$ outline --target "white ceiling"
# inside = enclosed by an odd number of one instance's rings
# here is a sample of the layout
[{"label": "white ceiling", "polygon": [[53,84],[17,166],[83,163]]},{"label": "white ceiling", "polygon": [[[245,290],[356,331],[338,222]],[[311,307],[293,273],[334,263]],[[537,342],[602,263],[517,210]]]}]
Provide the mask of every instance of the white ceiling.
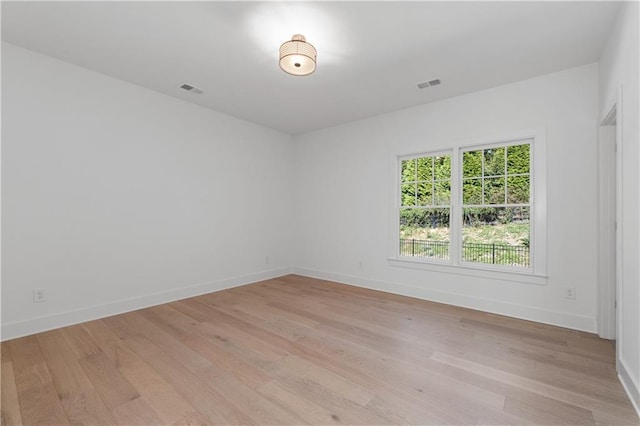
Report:
[{"label": "white ceiling", "polygon": [[[212,109],[293,134],[329,126],[495,86],[597,61],[620,4],[616,2],[322,2],[311,3],[235,2],[2,2],[2,40]],[[296,33],[302,33],[318,50],[318,70],[309,77],[292,77],[279,70],[277,56],[279,45]],[[442,85],[421,90],[415,84],[440,77]],[[188,93],[178,87],[185,82],[205,90],[203,95]]]}]

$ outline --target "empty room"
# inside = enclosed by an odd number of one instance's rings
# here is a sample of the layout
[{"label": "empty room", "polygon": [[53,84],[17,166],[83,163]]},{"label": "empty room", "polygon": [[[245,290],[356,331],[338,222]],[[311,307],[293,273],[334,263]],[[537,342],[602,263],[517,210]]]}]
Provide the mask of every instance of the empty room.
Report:
[{"label": "empty room", "polygon": [[253,2],[1,1],[1,425],[301,425],[305,424],[518,425],[638,425],[640,409],[640,9],[638,1],[504,2]]}]

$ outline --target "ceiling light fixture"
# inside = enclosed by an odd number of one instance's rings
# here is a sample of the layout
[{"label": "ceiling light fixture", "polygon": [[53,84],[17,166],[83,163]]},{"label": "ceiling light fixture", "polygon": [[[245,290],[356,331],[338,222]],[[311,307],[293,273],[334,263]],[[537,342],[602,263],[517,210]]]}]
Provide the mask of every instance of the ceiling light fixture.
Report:
[{"label": "ceiling light fixture", "polygon": [[317,52],[314,46],[308,43],[303,35],[299,34],[295,34],[290,41],[285,42],[280,46],[279,55],[279,64],[281,69],[286,73],[297,76],[305,76],[314,72],[316,68],[316,62]]}]

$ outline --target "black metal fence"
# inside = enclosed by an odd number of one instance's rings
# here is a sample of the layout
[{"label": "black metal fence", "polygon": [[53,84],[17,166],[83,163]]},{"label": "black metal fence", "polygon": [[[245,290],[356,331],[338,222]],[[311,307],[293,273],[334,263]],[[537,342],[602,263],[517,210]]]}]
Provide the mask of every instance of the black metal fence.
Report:
[{"label": "black metal fence", "polygon": [[405,256],[416,256],[443,259],[449,259],[449,241],[443,241],[421,240],[409,239],[400,239],[400,255]]},{"label": "black metal fence", "polygon": [[[490,243],[462,243],[462,257],[464,261],[470,262],[528,267],[530,263],[530,248],[527,246],[519,246]],[[449,241],[440,241],[405,239],[400,239],[400,255],[405,256],[415,256],[442,259],[449,259]]]}]

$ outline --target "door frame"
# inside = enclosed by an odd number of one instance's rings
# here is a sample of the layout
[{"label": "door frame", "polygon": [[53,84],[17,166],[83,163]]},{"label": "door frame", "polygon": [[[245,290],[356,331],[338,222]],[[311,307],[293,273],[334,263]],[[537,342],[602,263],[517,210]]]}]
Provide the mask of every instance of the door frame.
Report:
[{"label": "door frame", "polygon": [[622,211],[622,161],[623,149],[621,128],[622,108],[622,92],[621,87],[615,99],[606,108],[599,124],[598,155],[598,303],[597,330],[599,337],[619,340],[622,331],[619,326],[619,310],[616,306],[621,297],[622,247],[621,243],[622,227],[621,215]]}]

